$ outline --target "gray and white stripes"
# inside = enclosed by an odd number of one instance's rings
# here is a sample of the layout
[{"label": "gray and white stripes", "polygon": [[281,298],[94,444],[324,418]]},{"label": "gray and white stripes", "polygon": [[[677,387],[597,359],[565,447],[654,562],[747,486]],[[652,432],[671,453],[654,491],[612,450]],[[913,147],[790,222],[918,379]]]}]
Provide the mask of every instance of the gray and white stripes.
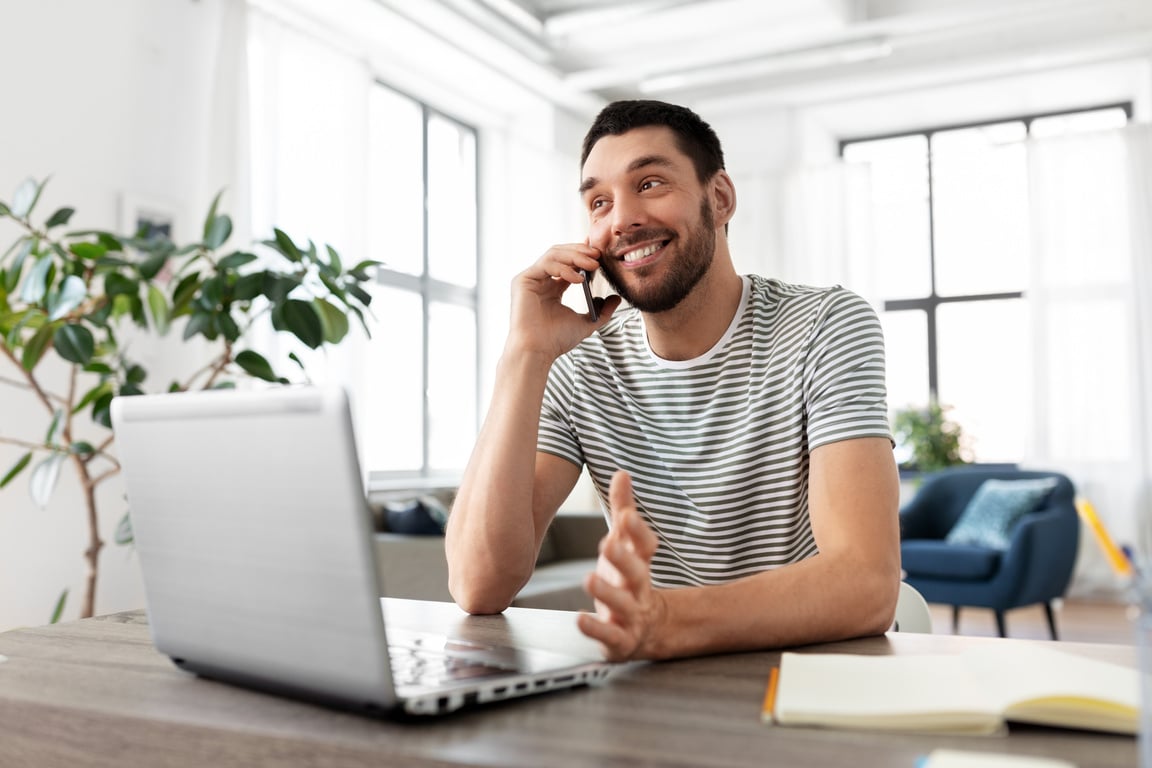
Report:
[{"label": "gray and white stripes", "polygon": [[868,436],[890,437],[886,411],[883,336],[874,310],[858,296],[841,288],[809,288],[753,276],[745,279],[745,294],[730,329],[709,353],[690,361],[674,362],[657,359],[648,346],[642,316],[634,310],[621,311],[605,328],[553,364],[542,409],[538,449],[587,466],[602,499],[616,468],[631,472],[638,505],[661,541],[651,568],[656,586],[715,584],[800,560],[816,553],[807,515],[808,451],[828,442]]}]

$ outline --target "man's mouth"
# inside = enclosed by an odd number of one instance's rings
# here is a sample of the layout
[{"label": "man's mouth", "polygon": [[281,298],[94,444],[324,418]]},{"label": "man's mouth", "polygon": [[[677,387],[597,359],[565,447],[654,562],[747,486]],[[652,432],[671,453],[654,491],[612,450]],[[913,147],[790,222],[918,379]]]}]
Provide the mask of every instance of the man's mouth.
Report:
[{"label": "man's mouth", "polygon": [[619,257],[625,264],[630,264],[638,262],[651,256],[663,248],[669,242],[668,240],[656,241],[643,246],[621,253]]}]

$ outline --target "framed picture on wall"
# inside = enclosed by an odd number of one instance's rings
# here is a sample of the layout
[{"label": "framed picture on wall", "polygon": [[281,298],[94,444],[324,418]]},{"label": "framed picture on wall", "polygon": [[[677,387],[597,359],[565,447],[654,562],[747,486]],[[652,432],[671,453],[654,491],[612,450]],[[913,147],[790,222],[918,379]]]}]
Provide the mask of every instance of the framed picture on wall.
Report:
[{"label": "framed picture on wall", "polygon": [[177,236],[175,206],[165,202],[126,193],[121,195],[120,226],[120,234],[145,239],[166,238],[173,241]]}]

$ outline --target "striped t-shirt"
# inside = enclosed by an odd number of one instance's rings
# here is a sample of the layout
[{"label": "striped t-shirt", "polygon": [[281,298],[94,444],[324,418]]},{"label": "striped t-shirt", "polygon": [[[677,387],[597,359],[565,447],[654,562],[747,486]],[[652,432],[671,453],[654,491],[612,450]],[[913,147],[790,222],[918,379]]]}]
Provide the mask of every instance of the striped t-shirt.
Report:
[{"label": "striped t-shirt", "polygon": [[808,455],[813,448],[839,440],[877,436],[890,439],[886,405],[883,335],[875,312],[862,298],[843,288],[811,288],[750,275],[731,326],[710,352],[690,361],[663,361],[650,350],[641,313],[633,309],[622,310],[602,329],[552,364],[543,403],[537,449],[586,466],[602,500],[606,500],[609,481],[618,468],[632,473],[637,507],[659,537],[659,546],[652,563],[652,583],[666,587],[720,583],[804,559],[817,552],[808,517]]}]

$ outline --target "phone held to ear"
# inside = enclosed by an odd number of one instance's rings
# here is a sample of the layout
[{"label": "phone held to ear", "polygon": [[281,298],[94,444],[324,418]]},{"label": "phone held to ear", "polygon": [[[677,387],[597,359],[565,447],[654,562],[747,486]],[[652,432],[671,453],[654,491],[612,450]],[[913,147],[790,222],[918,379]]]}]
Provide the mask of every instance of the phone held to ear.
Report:
[{"label": "phone held to ear", "polygon": [[587,270],[581,269],[577,271],[584,277],[583,287],[583,291],[587,306],[587,314],[589,319],[594,322],[598,321],[598,313],[591,290],[591,277]]}]

